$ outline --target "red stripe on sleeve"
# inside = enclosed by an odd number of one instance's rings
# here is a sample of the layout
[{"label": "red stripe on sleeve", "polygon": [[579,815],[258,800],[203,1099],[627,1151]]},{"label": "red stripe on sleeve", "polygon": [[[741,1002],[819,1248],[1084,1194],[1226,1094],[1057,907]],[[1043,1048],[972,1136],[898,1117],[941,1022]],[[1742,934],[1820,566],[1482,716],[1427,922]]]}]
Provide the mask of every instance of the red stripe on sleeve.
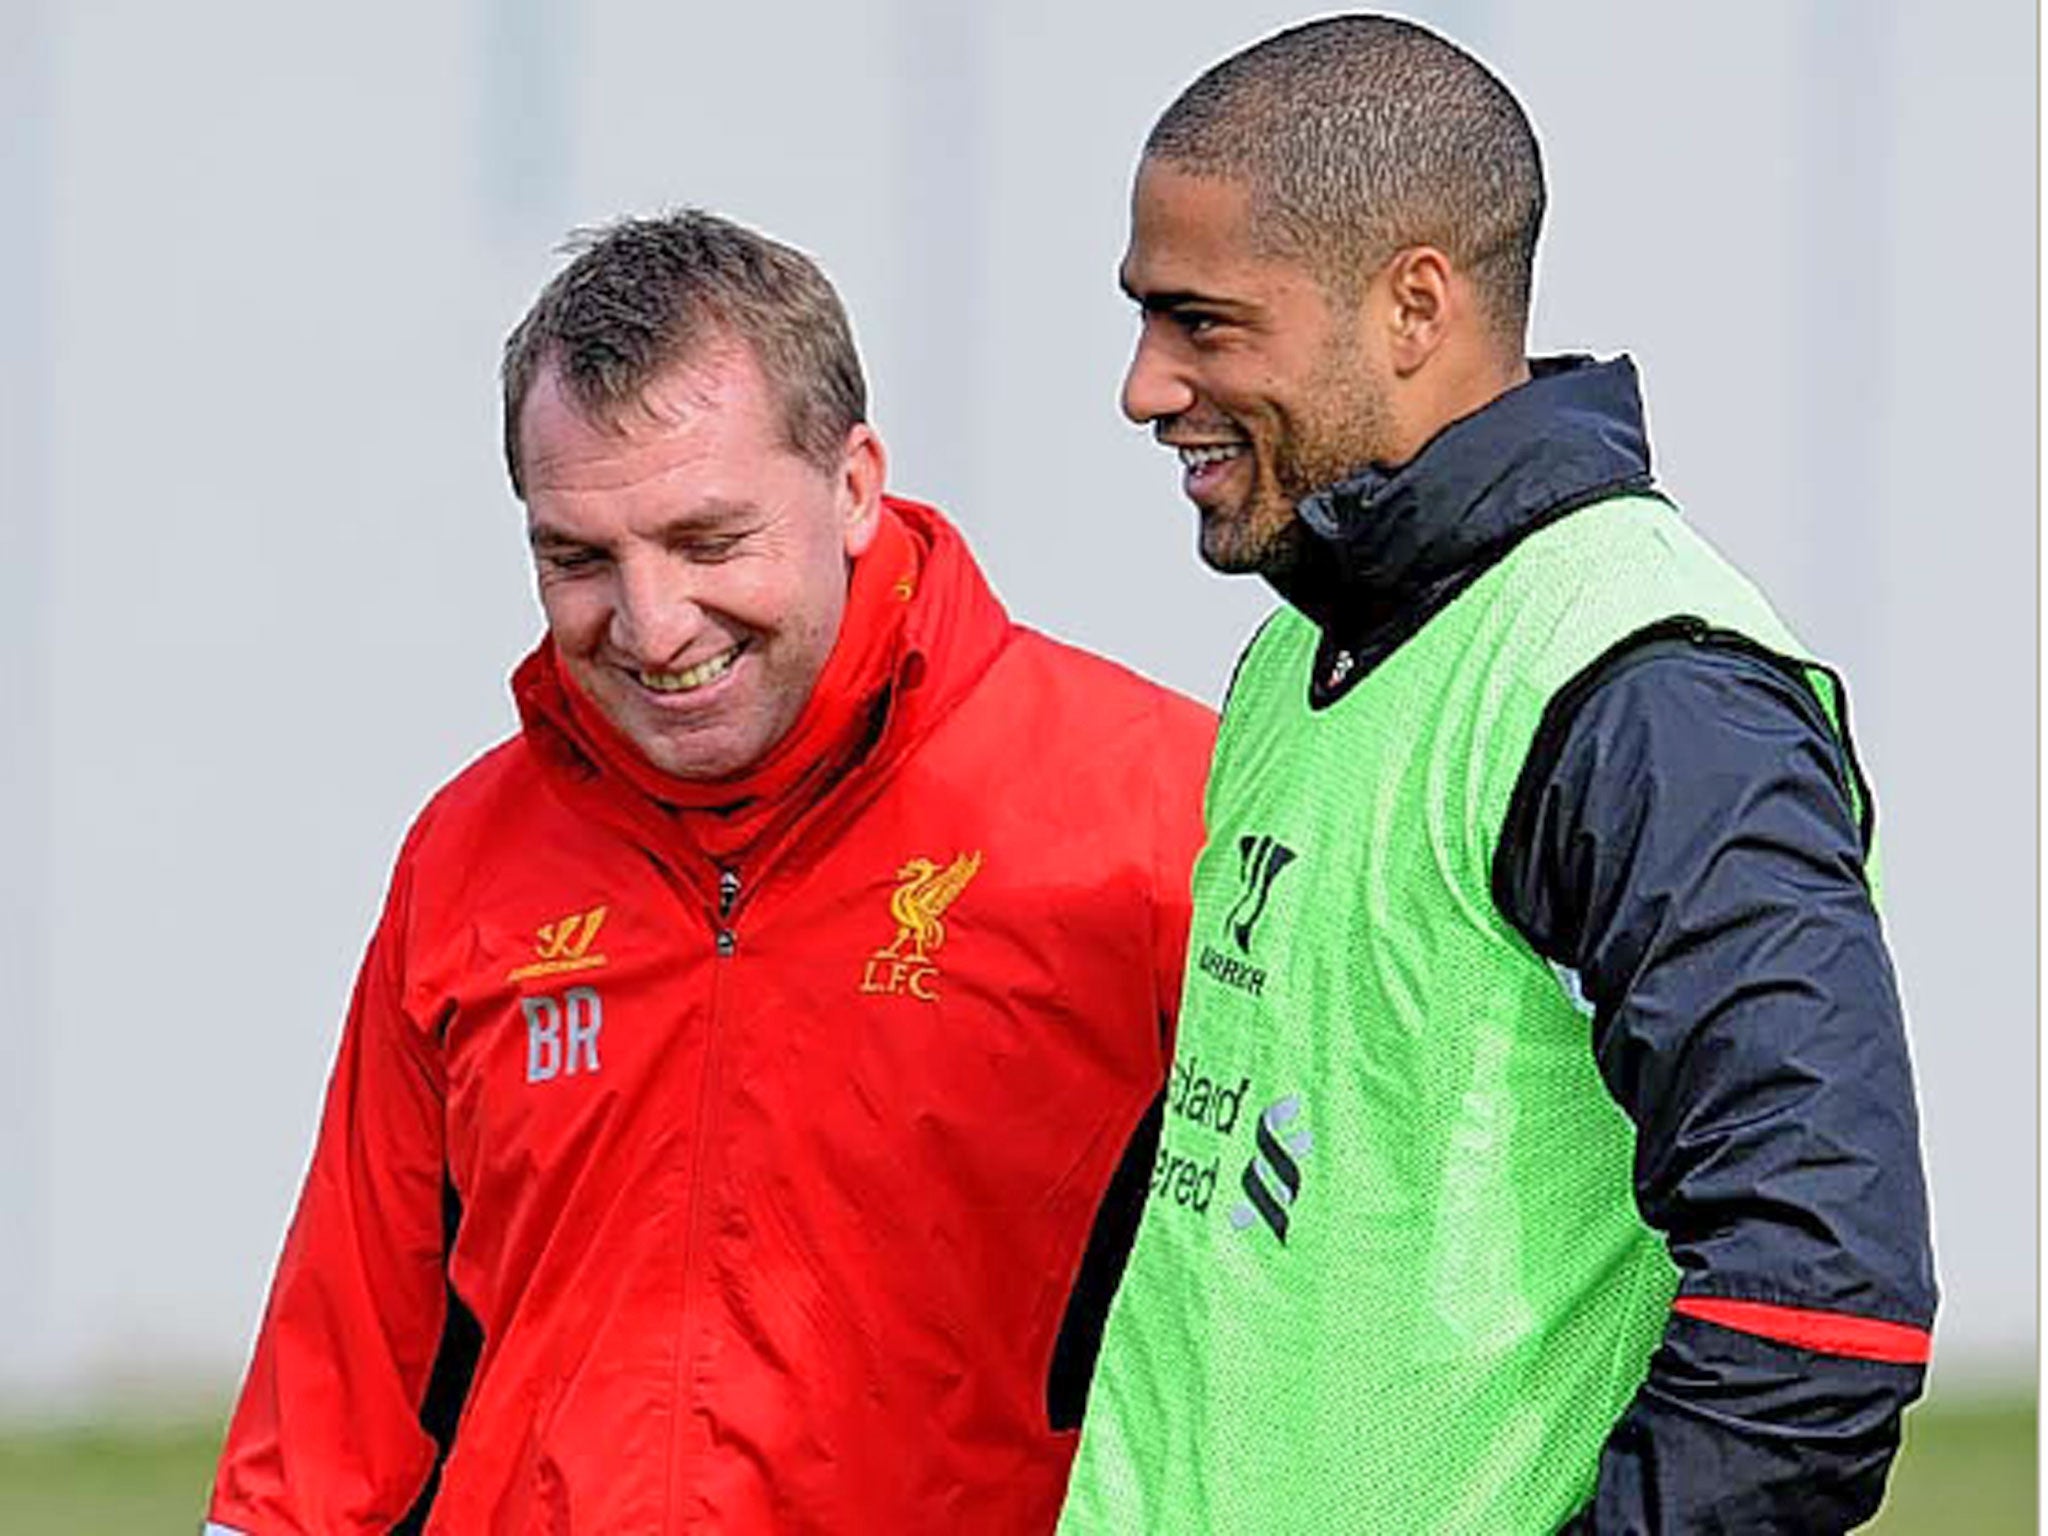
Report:
[{"label": "red stripe on sleeve", "polygon": [[1930,1336],[1927,1329],[1845,1314],[1709,1297],[1680,1297],[1672,1303],[1675,1312],[1790,1345],[1828,1354],[1898,1364],[1924,1364],[1929,1358]]}]

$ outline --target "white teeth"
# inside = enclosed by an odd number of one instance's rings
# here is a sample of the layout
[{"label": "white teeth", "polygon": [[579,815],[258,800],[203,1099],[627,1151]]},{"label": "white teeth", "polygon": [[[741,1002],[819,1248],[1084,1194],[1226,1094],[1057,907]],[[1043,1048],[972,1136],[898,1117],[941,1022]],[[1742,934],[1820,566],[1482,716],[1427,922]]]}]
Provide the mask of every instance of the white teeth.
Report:
[{"label": "white teeth", "polygon": [[1179,457],[1186,468],[1197,469],[1233,458],[1242,453],[1242,445],[1207,445],[1203,446],[1184,446],[1178,449]]},{"label": "white teeth", "polygon": [[737,646],[688,669],[677,672],[637,671],[635,676],[644,687],[657,692],[685,692],[701,687],[726,673],[741,653],[743,646]]}]

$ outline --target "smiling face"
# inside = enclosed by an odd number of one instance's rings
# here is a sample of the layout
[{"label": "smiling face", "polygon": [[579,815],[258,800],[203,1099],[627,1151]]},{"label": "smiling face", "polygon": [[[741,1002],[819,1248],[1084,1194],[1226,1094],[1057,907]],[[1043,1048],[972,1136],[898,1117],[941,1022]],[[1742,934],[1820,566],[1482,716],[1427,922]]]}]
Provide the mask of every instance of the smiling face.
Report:
[{"label": "smiling face", "polygon": [[1389,454],[1396,440],[1387,364],[1374,353],[1375,331],[1363,322],[1364,302],[1346,305],[1304,264],[1264,252],[1253,239],[1249,192],[1229,177],[1196,175],[1150,157],[1141,166],[1134,191],[1131,240],[1120,274],[1123,288],[1141,308],[1141,332],[1122,392],[1124,413],[1181,453],[1184,490],[1199,511],[1201,557],[1218,571],[1282,575],[1293,562],[1302,531],[1294,509],[1303,497]]},{"label": "smiling face", "polygon": [[790,729],[815,686],[840,628],[851,560],[866,549],[876,530],[885,459],[878,437],[863,423],[850,429],[837,464],[828,472],[790,447],[777,406],[749,347],[721,339],[660,376],[611,423],[593,421],[566,397],[551,369],[537,377],[519,414],[529,532],[541,601],[558,655],[574,684],[655,767],[682,779],[725,778],[755,763]]}]

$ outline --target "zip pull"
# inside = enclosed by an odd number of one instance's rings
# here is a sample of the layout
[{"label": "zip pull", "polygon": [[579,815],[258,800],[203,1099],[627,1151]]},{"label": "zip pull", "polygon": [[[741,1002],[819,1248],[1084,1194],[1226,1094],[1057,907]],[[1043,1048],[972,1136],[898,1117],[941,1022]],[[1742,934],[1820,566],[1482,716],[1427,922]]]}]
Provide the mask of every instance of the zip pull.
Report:
[{"label": "zip pull", "polygon": [[718,917],[721,925],[716,935],[716,952],[722,958],[730,958],[736,951],[737,935],[728,925],[741,890],[740,876],[736,868],[724,867],[720,870],[718,884]]}]

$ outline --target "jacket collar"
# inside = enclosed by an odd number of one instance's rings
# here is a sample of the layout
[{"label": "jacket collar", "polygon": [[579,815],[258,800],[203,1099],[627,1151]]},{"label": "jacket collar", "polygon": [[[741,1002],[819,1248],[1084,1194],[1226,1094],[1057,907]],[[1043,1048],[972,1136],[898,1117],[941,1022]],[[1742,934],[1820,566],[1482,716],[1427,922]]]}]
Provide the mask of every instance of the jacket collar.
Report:
[{"label": "jacket collar", "polygon": [[[1318,658],[1317,688],[1336,689],[1362,675],[1523,537],[1553,518],[1599,498],[1650,485],[1650,461],[1636,368],[1625,355],[1603,363],[1582,355],[1532,359],[1530,380],[1444,428],[1408,463],[1393,469],[1372,466],[1302,500],[1297,512],[1309,532],[1299,570],[1280,583],[1281,594],[1324,628],[1326,655]],[[1332,684],[1330,666],[1344,650],[1353,653]]]},{"label": "jacket collar", "polygon": [[[957,532],[937,510],[893,495],[885,501],[919,550],[901,629],[870,715],[868,731],[854,762],[828,782],[807,781],[802,803],[776,807],[778,832],[763,839],[763,849],[783,843],[797,822],[814,827],[828,805],[858,802],[860,786],[887,772],[923,739],[978,682],[1012,635],[1010,620]],[[553,662],[551,643],[545,639],[514,673],[512,687],[528,745],[549,783],[580,813],[611,825],[671,863],[702,865],[704,858],[648,764],[628,772],[583,729]]]}]

